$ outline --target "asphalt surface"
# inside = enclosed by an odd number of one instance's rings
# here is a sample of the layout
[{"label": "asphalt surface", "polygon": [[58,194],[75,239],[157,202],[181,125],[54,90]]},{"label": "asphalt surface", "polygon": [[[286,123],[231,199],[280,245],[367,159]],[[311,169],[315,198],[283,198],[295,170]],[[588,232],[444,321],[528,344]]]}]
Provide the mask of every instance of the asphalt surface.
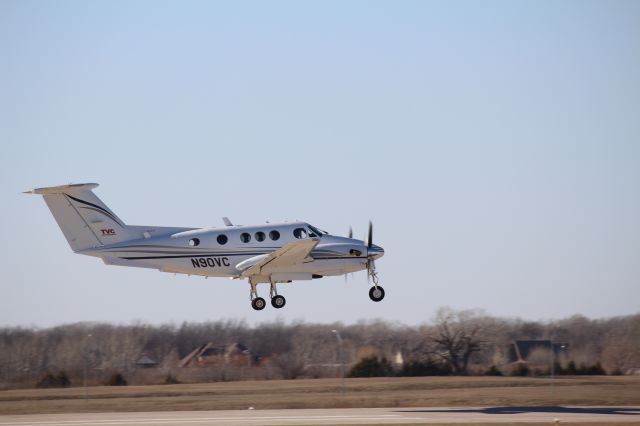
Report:
[{"label": "asphalt surface", "polygon": [[165,426],[194,425],[326,425],[426,424],[440,423],[459,424],[487,423],[506,424],[515,422],[524,423],[552,424],[597,422],[606,423],[640,423],[640,407],[491,407],[469,408],[444,407],[438,408],[358,408],[334,409],[243,410],[223,411],[145,412],[119,413],[89,413],[21,415],[0,416],[0,426],[57,426],[108,425],[124,426],[129,425],[161,425]]}]

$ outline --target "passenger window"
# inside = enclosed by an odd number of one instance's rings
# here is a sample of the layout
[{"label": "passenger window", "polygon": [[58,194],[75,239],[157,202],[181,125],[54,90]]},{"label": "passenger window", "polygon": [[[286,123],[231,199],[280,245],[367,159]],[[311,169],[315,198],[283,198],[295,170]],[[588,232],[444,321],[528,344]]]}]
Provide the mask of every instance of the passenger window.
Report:
[{"label": "passenger window", "polygon": [[303,239],[307,237],[307,231],[303,228],[296,228],[293,232],[295,238],[299,239]]},{"label": "passenger window", "polygon": [[263,232],[260,231],[255,233],[255,237],[256,241],[260,242],[264,241],[266,237],[264,232]]},{"label": "passenger window", "polygon": [[188,243],[189,243],[189,246],[198,246],[200,244],[200,240],[197,238],[192,238],[194,239],[190,239]]},{"label": "passenger window", "polygon": [[218,244],[223,245],[227,243],[228,242],[228,238],[226,235],[222,234],[220,235],[218,235],[217,240]]},{"label": "passenger window", "polygon": [[250,242],[251,238],[251,235],[248,233],[242,233],[240,236],[241,241],[245,243],[246,243]]},{"label": "passenger window", "polygon": [[271,240],[275,241],[279,239],[280,238],[280,234],[277,230],[273,230],[269,232],[269,236]]}]

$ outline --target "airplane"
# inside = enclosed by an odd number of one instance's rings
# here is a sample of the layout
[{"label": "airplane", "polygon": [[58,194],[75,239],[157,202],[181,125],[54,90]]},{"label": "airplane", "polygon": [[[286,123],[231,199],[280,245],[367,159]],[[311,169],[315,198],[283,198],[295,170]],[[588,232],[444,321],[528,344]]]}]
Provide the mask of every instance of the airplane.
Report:
[{"label": "airplane", "polygon": [[234,279],[247,279],[250,286],[250,298],[252,309],[261,310],[266,306],[265,299],[258,296],[257,284],[270,283],[269,295],[273,308],[285,307],[286,299],[277,292],[277,284],[342,275],[364,270],[373,284],[369,292],[370,299],[375,302],[383,301],[386,292],[380,285],[374,262],[385,254],[383,248],[373,243],[373,229],[370,221],[367,241],[354,239],[350,228],[348,237],[332,235],[306,222],[269,223],[247,226],[234,225],[227,217],[223,218],[225,228],[194,228],[127,225],[94,194],[97,183],[82,183],[32,189],[24,193],[41,194],[74,253],[101,258],[106,265],[150,268],[165,272],[212,277],[226,277]]}]

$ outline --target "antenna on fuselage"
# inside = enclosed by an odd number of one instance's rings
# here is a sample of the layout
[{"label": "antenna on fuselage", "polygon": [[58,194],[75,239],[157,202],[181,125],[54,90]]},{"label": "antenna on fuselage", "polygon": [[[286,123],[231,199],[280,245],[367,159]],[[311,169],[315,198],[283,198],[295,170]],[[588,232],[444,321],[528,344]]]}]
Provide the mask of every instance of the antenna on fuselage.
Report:
[{"label": "antenna on fuselage", "polygon": [[230,221],[228,217],[223,217],[222,219],[225,225],[228,226],[233,226],[232,222]]}]

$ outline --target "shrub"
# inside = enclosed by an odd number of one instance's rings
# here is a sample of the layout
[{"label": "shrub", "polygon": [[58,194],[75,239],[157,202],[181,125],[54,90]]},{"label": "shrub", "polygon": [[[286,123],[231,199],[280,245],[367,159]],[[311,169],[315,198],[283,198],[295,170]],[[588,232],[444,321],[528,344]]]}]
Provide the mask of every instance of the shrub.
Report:
[{"label": "shrub", "polygon": [[176,377],[169,373],[165,378],[164,383],[165,384],[179,384],[181,383]]},{"label": "shrub", "polygon": [[[566,369],[563,368],[560,362],[556,360],[553,364],[553,371],[554,375],[565,375],[569,374]],[[547,371],[548,370],[546,375],[551,375],[551,369],[547,367]]]},{"label": "shrub", "polygon": [[587,374],[594,375],[607,375],[606,371],[599,362],[598,362],[590,367],[589,368],[589,373]]},{"label": "shrub", "polygon": [[559,362],[555,362],[552,366],[548,366],[544,368],[541,372],[540,376],[555,376],[568,375],[567,370],[563,368],[561,364]]},{"label": "shrub", "polygon": [[571,375],[576,375],[578,374],[578,370],[574,361],[572,360],[571,359],[567,365],[567,368],[564,370],[564,374]]},{"label": "shrub", "polygon": [[56,375],[51,373],[47,373],[36,383],[36,387],[41,388],[58,388],[67,387],[71,386],[71,382],[67,376],[66,372],[63,371]]},{"label": "shrub", "polygon": [[127,386],[127,382],[124,377],[121,373],[116,373],[112,374],[108,380],[107,379],[106,385],[111,386]]},{"label": "shrub", "polygon": [[534,376],[535,377],[539,377],[548,376],[549,374],[549,370],[548,368],[544,369],[539,368],[535,368],[531,370],[530,371],[530,375]]},{"label": "shrub", "polygon": [[426,361],[411,361],[404,364],[399,374],[401,376],[405,376],[409,377],[416,376],[443,376],[451,374],[451,368],[445,364],[435,362],[428,358]]},{"label": "shrub", "polygon": [[512,369],[510,373],[510,376],[528,376],[530,371],[528,366],[527,365],[522,363],[517,363]]},{"label": "shrub", "polygon": [[503,376],[503,373],[494,365],[492,365],[489,369],[485,371],[484,375],[487,376]]},{"label": "shrub", "polygon": [[393,375],[393,370],[389,361],[384,357],[380,359],[374,356],[370,357],[364,358],[354,365],[348,374],[348,377],[384,377]]},{"label": "shrub", "polygon": [[593,365],[589,366],[585,364],[581,364],[578,369],[577,368],[576,374],[581,375],[606,375],[606,371],[603,368],[599,362]]}]

